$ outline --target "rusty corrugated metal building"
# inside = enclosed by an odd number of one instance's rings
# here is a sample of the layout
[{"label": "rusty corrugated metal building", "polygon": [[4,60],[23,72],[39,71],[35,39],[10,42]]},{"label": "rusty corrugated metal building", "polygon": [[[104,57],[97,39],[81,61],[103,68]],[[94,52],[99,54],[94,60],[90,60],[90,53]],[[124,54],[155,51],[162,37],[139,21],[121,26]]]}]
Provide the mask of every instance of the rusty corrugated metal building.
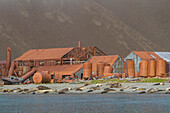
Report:
[{"label": "rusty corrugated metal building", "polygon": [[[38,69],[41,67],[43,67],[44,70],[45,68],[50,70],[50,68],[48,66],[61,66],[62,70],[67,69],[62,67],[64,66],[61,65],[72,65],[81,64],[88,61],[92,56],[102,56],[106,54],[96,47],[71,47],[69,48],[61,48],[43,49],[38,49],[30,50],[25,53],[21,56],[15,59],[16,71],[17,72],[22,71],[23,73],[23,74],[29,71],[31,69],[29,68],[35,67]],[[72,66],[71,66],[68,68],[72,68]],[[58,68],[60,67],[56,67]],[[57,72],[57,69],[56,70]]]},{"label": "rusty corrugated metal building", "polygon": [[106,63],[113,67],[113,72],[111,73],[124,73],[124,62],[122,58],[118,55],[111,55],[107,56],[93,56],[89,61],[91,64],[92,62],[92,72],[93,74],[97,74],[97,64],[100,63]]},{"label": "rusty corrugated metal building", "polygon": [[65,65],[51,66],[43,66],[38,69],[38,72],[45,71],[49,71],[50,75],[54,75],[55,76],[57,74],[61,76],[63,77],[61,78],[65,78],[67,76],[71,76],[77,78],[82,78],[83,72],[83,65],[81,64],[77,64],[75,65]]},{"label": "rusty corrugated metal building", "polygon": [[156,52],[142,51],[133,51],[129,54],[128,55],[124,60],[125,62],[127,59],[131,59],[134,60],[135,64],[135,72],[138,72],[140,67],[140,62],[143,60],[151,60],[155,59],[154,60],[158,59],[162,59],[166,61],[168,63],[167,66],[167,72],[169,73],[170,68],[169,63],[170,65],[170,52]]}]

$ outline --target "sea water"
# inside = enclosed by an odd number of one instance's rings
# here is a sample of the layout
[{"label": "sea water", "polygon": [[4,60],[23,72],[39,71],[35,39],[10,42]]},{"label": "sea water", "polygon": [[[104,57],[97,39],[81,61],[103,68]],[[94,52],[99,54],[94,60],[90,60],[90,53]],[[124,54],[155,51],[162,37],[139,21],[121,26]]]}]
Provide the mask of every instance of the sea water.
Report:
[{"label": "sea water", "polygon": [[0,113],[84,113],[136,113],[170,113],[170,95],[166,94],[65,94],[61,95],[55,94],[47,94],[35,95],[27,94],[25,95],[0,95]]}]

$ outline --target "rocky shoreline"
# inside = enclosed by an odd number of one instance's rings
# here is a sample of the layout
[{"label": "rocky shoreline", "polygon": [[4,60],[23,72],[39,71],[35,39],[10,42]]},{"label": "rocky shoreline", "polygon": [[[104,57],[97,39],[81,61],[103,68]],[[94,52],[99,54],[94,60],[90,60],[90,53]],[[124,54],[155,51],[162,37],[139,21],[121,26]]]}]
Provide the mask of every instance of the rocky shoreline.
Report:
[{"label": "rocky shoreline", "polygon": [[111,83],[95,84],[91,84],[85,83],[87,84],[36,84],[18,85],[6,85],[0,86],[0,95],[13,94],[104,94],[108,93],[113,94],[153,94],[170,94],[170,83]]}]

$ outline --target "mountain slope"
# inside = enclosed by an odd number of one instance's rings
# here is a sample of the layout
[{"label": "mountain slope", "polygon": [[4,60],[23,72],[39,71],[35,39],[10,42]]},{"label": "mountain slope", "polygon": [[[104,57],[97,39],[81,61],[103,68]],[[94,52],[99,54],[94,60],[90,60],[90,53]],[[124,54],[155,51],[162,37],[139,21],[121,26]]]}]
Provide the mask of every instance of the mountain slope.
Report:
[{"label": "mountain slope", "polygon": [[[77,41],[80,40],[82,41],[82,46],[96,46],[108,54],[119,54],[125,56],[131,51],[137,49],[142,50],[169,51],[169,45],[166,49],[166,46],[162,46],[164,42],[155,41],[154,37],[149,37],[145,36],[145,33],[140,31],[140,25],[138,25],[136,29],[130,21],[128,24],[128,20],[122,18],[116,10],[110,9],[110,6],[99,1],[91,0],[70,0],[72,1],[64,0],[1,0],[0,3],[0,40],[0,51],[1,49],[0,59],[5,59],[6,46],[10,46],[13,51],[13,58],[18,57],[26,51],[32,48],[48,48],[77,46]],[[106,0],[106,3],[111,4],[124,4],[116,0],[114,3],[110,0]],[[169,39],[166,43],[168,44]],[[128,1],[134,1],[130,0]],[[122,12],[119,13],[122,14]]]}]

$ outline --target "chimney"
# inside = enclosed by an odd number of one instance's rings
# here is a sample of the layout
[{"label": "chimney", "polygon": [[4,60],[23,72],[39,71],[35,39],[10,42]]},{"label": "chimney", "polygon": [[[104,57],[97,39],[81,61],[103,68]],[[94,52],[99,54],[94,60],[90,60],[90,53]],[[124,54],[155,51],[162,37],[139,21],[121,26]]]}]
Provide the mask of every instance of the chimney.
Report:
[{"label": "chimney", "polygon": [[81,41],[78,41],[78,48],[81,48]]},{"label": "chimney", "polygon": [[11,62],[11,48],[9,47],[8,46],[7,51],[6,61],[7,63],[7,70],[11,69],[10,68]]}]

